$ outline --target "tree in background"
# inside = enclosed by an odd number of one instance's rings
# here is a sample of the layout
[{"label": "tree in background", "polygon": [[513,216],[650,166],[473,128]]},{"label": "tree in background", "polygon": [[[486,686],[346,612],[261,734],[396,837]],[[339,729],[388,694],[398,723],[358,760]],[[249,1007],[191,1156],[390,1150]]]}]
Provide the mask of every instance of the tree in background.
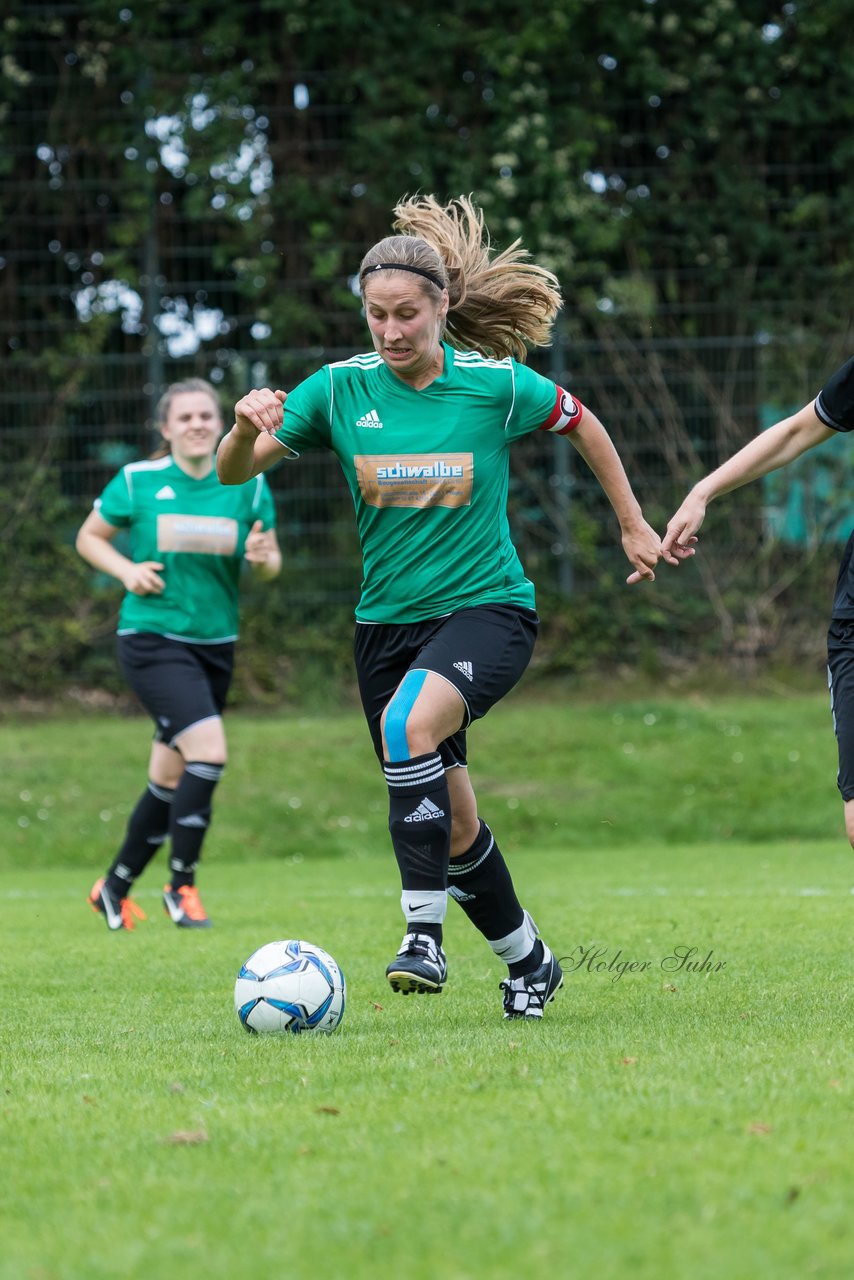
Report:
[{"label": "tree in background", "polygon": [[[854,95],[839,58],[850,28],[847,4],[740,1],[563,0],[534,9],[529,5],[401,3],[377,17],[349,0],[126,6],[89,0],[56,7],[29,5],[0,24],[4,84],[0,128],[0,180],[5,244],[0,271],[0,343],[5,363],[2,461],[15,478],[3,537],[10,546],[51,489],[51,539],[77,525],[82,505],[119,463],[146,450],[144,411],[167,379],[190,372],[211,376],[227,399],[268,375],[287,387],[325,356],[345,354],[363,341],[358,301],[349,283],[365,246],[387,231],[390,207],[405,191],[474,192],[499,242],[518,236],[560,276],[566,297],[564,340],[549,368],[603,410],[652,503],[665,516],[673,492],[755,430],[761,401],[803,402],[849,349],[852,275],[851,118]],[[322,550],[325,599],[352,599],[358,568],[347,512],[330,473],[302,466],[278,482],[295,549],[291,587],[313,576]],[[540,514],[560,495],[547,454],[519,460],[526,482],[516,504],[534,558],[551,556],[555,524]],[[704,558],[705,592],[734,643],[752,588],[736,580],[730,549]],[[607,586],[610,567],[587,538],[596,502],[579,475],[571,481],[573,535],[581,580]],[[640,616],[611,603],[603,648],[636,634]],[[665,629],[682,618],[687,565],[677,589],[657,593]],[[762,533],[756,494],[739,500],[737,540]],[[69,637],[53,641],[54,671],[80,662],[78,617]],[[7,599],[22,581],[5,555]],[[709,629],[699,605],[686,625]],[[766,591],[781,579],[769,559]],[[11,664],[23,686],[32,673]]]}]

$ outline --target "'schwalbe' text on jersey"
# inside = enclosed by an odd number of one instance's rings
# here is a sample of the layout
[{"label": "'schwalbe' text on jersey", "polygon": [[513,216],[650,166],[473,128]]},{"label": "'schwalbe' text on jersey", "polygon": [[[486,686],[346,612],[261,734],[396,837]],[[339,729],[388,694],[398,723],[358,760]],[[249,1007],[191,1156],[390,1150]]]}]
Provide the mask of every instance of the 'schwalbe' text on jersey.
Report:
[{"label": "'schwalbe' text on jersey", "polygon": [[538,428],[565,435],[582,421],[583,407],[563,388],[512,359],[493,360],[474,352],[459,352],[444,344],[444,373],[427,387],[418,392],[390,371],[377,353],[367,353],[325,366],[289,392],[278,440],[294,453],[313,447],[333,449],[341,464],[355,507],[365,573],[356,617],[365,622],[414,622],[482,604],[505,603],[534,608],[534,587],[525,575],[511,538],[507,514],[510,444]]}]

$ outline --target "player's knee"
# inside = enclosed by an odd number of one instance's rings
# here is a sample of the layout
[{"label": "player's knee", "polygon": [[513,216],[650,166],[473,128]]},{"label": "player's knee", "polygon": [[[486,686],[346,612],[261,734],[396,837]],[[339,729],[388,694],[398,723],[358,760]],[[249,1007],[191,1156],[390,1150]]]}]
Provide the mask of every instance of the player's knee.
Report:
[{"label": "player's knee", "polygon": [[152,745],[148,771],[150,781],[161,787],[175,789],[179,783],[184,771],[184,760],[180,752],[175,748],[156,738]]},{"label": "player's knee", "polygon": [[403,760],[435,750],[436,742],[431,740],[428,725],[429,716],[416,703],[427,672],[408,672],[382,713],[381,724],[384,752],[387,760]]},{"label": "player's knee", "polygon": [[386,758],[390,760],[399,760],[431,753],[436,750],[439,739],[435,726],[431,722],[429,716],[423,715],[416,708],[400,718],[396,717],[394,707],[389,703],[390,718],[384,716],[382,723],[383,741]]},{"label": "player's knee", "polygon": [[395,703],[393,698],[382,712],[381,727],[384,758],[388,760],[406,760],[416,753],[410,742],[410,733],[409,716],[406,710]]},{"label": "player's knee", "polygon": [[212,764],[225,765],[227,756],[226,741],[222,719],[220,715],[212,715],[188,726],[175,736],[172,744],[176,752],[180,754],[184,762],[192,760],[203,760]]}]

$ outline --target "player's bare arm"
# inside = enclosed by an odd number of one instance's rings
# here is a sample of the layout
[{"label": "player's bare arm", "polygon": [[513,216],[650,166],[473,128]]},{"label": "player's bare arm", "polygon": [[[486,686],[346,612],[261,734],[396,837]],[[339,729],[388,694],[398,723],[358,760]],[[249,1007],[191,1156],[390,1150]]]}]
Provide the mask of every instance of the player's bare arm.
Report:
[{"label": "player's bare arm", "polygon": [[216,460],[217,474],[222,484],[233,485],[245,483],[281,460],[287,449],[275,438],[275,433],[282,425],[284,404],[287,397],[285,391],[262,388],[252,390],[235,404],[235,424],[219,443]]},{"label": "player's bare arm", "polygon": [[[654,568],[661,555],[661,540],[644,518],[613,442],[601,422],[587,408],[581,423],[567,436],[596,476],[614,510],[620,524],[623,549],[635,570],[626,580],[631,584],[641,580],[655,580]],[[673,563],[676,553],[671,553]]]},{"label": "player's bare arm", "polygon": [[811,448],[839,434],[824,424],[816,414],[814,400],[795,414],[779,422],[752,440],[718,468],[696,484],[669,522],[662,543],[662,552],[665,556],[678,551],[690,541],[702,525],[708,504],[713,500],[789,463]]},{"label": "player's bare arm", "polygon": [[111,543],[119,532],[118,527],[109,523],[96,511],[91,511],[79,530],[76,539],[76,550],[93,567],[112,576],[124,586],[125,590],[136,595],[157,595],[163,592],[165,585],[160,573],[164,567],[163,563],[151,561],[135,562],[121,553]]}]

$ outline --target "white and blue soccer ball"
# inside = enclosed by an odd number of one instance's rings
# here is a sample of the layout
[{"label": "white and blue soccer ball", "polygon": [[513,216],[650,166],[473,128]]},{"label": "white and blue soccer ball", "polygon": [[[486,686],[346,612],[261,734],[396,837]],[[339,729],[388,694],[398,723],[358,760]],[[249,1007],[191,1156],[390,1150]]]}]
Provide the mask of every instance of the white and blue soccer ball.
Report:
[{"label": "white and blue soccer ball", "polygon": [[336,961],[325,950],[304,940],[283,940],[268,943],[256,950],[241,967],[235,983],[234,996],[235,1007],[241,1023],[248,1032],[300,1033],[306,1031],[332,1032],[343,1019],[346,1001],[346,984],[344,976]]}]

